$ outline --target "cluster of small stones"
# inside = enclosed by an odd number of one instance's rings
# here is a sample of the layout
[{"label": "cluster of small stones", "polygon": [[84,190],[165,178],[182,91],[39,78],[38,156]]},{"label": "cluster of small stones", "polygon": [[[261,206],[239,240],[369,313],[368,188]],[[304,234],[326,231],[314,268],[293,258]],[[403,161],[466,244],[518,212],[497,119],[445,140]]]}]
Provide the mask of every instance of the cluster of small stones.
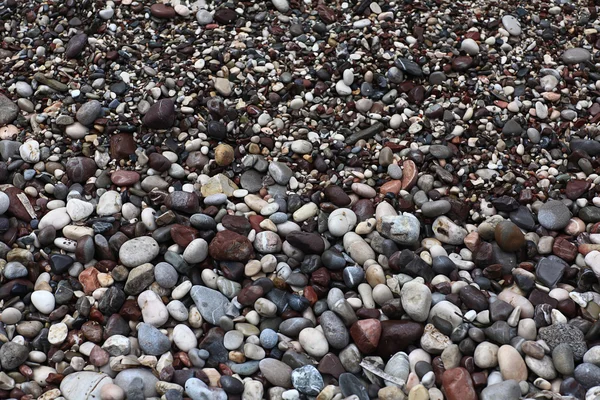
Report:
[{"label": "cluster of small stones", "polygon": [[193,399],[441,400],[596,399],[600,396],[600,183],[600,21],[595,1],[389,1],[301,0],[161,2],[126,0],[1,0],[0,13],[0,399],[84,400]]}]

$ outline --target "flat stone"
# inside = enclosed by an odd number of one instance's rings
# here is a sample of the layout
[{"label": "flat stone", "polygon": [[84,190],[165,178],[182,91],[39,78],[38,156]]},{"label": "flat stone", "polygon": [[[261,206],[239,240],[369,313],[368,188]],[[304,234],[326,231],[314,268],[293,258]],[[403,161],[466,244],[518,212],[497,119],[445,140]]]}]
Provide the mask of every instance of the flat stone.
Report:
[{"label": "flat stone", "polygon": [[217,291],[203,286],[194,285],[191,290],[190,294],[203,318],[212,325],[219,325],[220,319],[228,314],[233,315],[239,314],[239,312],[233,307],[231,303],[224,295]]}]

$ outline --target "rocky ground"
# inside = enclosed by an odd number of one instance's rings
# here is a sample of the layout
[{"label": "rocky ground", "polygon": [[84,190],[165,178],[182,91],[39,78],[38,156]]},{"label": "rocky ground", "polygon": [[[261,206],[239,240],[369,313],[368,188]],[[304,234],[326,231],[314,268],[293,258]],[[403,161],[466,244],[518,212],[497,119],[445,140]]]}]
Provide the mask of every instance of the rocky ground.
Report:
[{"label": "rocky ground", "polygon": [[293,0],[189,2],[0,0],[0,399],[194,399],[442,400],[596,399],[600,398],[600,189],[600,129],[600,23],[596,1],[358,1]]}]

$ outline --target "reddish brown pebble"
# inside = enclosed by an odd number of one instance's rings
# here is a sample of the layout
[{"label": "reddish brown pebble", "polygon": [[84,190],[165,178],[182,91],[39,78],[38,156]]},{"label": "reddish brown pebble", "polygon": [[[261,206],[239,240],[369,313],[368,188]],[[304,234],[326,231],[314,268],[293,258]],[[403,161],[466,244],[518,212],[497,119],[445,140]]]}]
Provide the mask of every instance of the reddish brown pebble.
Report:
[{"label": "reddish brown pebble", "polygon": [[477,400],[478,398],[470,375],[466,369],[460,367],[447,370],[443,373],[442,384],[445,391],[447,400]]},{"label": "reddish brown pebble", "polygon": [[352,325],[350,329],[350,333],[356,345],[362,353],[369,354],[373,353],[376,349],[381,335],[381,324],[379,320],[375,319],[367,319],[363,320],[359,320]]}]

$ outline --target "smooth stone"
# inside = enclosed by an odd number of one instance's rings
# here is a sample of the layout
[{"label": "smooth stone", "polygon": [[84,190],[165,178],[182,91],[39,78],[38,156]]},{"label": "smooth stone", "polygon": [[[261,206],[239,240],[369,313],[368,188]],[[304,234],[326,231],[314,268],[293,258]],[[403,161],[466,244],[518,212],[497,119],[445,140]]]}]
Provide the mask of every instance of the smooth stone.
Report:
[{"label": "smooth stone", "polygon": [[552,230],[561,230],[567,226],[571,217],[571,214],[567,206],[563,202],[552,200],[542,205],[538,212],[538,221],[544,228]]},{"label": "smooth stone", "polygon": [[75,372],[65,376],[60,383],[60,392],[66,400],[94,399],[98,399],[102,398],[100,394],[103,387],[113,383],[113,380],[107,374],[88,371],[82,371],[80,372]]},{"label": "smooth stone", "polygon": [[147,398],[156,397],[158,394],[156,390],[156,383],[159,381],[149,369],[139,368],[133,368],[120,371],[114,379],[114,383],[126,391],[130,386],[132,381],[137,378],[141,379],[143,383],[143,395]]},{"label": "smooth stone", "polygon": [[136,267],[142,264],[148,263],[158,256],[160,249],[156,240],[149,236],[143,236],[129,240],[122,245],[119,250],[119,258],[122,264],[130,268]]},{"label": "smooth stone", "polygon": [[591,55],[589,51],[585,49],[581,48],[572,48],[566,50],[561,57],[563,62],[567,64],[575,64],[585,62],[591,60]]},{"label": "smooth stone", "polygon": [[220,319],[228,314],[238,315],[239,313],[225,296],[219,292],[215,290],[202,286],[194,285],[191,290],[190,294],[203,318],[212,325],[219,325]]},{"label": "smooth stone", "polygon": [[498,362],[502,376],[506,380],[514,379],[519,382],[527,379],[528,374],[527,367],[524,360],[516,349],[509,345],[502,345],[498,351]]}]

